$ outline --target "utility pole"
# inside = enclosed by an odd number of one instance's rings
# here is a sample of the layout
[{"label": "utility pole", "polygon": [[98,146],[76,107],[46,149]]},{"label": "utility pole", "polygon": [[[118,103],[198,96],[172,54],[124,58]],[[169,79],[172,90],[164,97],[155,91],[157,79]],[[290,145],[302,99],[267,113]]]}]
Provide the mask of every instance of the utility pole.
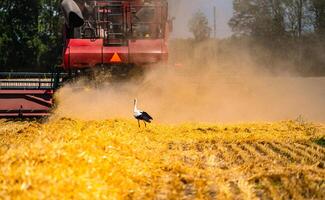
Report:
[{"label": "utility pole", "polygon": [[214,39],[216,39],[216,27],[217,29],[216,24],[216,7],[215,5],[213,9],[214,17]]}]

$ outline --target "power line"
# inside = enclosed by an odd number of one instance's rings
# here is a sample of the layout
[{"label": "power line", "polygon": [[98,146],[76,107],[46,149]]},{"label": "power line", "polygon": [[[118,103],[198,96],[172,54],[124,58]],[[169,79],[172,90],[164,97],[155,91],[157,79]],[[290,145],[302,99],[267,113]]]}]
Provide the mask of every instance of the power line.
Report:
[{"label": "power line", "polygon": [[215,5],[213,9],[214,19],[214,37],[216,40],[216,7]]}]

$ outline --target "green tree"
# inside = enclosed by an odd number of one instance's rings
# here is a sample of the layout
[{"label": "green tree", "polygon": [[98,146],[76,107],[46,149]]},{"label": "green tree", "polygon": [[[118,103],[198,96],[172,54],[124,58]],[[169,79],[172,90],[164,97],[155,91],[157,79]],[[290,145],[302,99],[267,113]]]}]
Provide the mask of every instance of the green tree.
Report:
[{"label": "green tree", "polygon": [[285,30],[284,23],[284,9],[282,4],[280,0],[272,0],[274,1],[266,0],[234,0],[233,3],[234,10],[234,14],[229,23],[229,24],[233,31],[236,36],[241,36],[245,35],[263,39],[268,38],[278,38],[284,35]]},{"label": "green tree", "polygon": [[0,2],[0,70],[21,70],[28,71],[33,70],[42,71],[46,71],[57,62],[62,50],[62,46],[61,33],[62,29],[60,24],[59,15],[60,8],[59,6],[60,0],[4,0]]},{"label": "green tree", "polygon": [[208,20],[208,19],[202,11],[197,11],[190,20],[188,25],[190,32],[192,32],[196,41],[202,41],[206,39],[210,38],[211,31],[211,27],[209,27]]},{"label": "green tree", "polygon": [[41,42],[40,50],[37,59],[40,67],[44,67],[48,69],[52,67],[53,65],[57,64],[61,56],[63,46],[62,31],[63,24],[63,19],[61,19],[60,6],[60,0],[41,0],[39,16],[38,17],[38,36]]},{"label": "green tree", "polygon": [[325,1],[323,0],[312,0],[312,9],[311,9],[314,14],[315,18],[314,23],[315,31],[318,35],[319,36],[325,37]]},{"label": "green tree", "polygon": [[310,5],[310,1],[308,0],[284,0],[283,2],[284,6],[286,9],[285,15],[286,21],[286,29],[289,34],[294,38],[301,38],[304,33],[309,32],[311,31],[312,21],[313,16],[309,10]]},{"label": "green tree", "polygon": [[33,65],[37,65],[36,56],[39,43],[38,39],[34,36],[37,35],[38,15],[39,2],[35,0],[26,0],[24,1],[13,0],[9,1],[5,1],[1,6],[1,31],[0,35],[1,45],[1,55],[6,55],[1,60],[1,65],[14,67],[21,68]]},{"label": "green tree", "polygon": [[[303,74],[321,73],[325,72],[324,64],[325,60],[322,55],[324,55],[325,37],[325,0],[233,0],[234,14],[229,23],[235,35],[239,38],[242,36],[248,37],[252,41],[251,50],[255,57],[262,65],[267,66],[272,70],[278,67],[283,63],[288,61],[295,69]],[[256,48],[261,48],[268,54],[260,56],[256,53]],[[324,38],[322,41],[320,38]]]}]

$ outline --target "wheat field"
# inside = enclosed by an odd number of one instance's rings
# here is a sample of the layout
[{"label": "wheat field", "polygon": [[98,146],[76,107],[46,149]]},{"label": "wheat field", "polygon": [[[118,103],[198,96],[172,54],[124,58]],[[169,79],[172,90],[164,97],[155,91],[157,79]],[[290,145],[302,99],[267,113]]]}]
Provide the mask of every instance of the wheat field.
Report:
[{"label": "wheat field", "polygon": [[229,124],[205,124],[193,123],[174,125],[155,124],[139,128],[136,121],[121,119],[97,121],[84,121],[64,118],[45,122],[33,121],[0,121],[0,199],[162,199],[325,199],[325,149],[324,145],[325,131],[324,126],[300,121],[289,121],[273,123]]}]

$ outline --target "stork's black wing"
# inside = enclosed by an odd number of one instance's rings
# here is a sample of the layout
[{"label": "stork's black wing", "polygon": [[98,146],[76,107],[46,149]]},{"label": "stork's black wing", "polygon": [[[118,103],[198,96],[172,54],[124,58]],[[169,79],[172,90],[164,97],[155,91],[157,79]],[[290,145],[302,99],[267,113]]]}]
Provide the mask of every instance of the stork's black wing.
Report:
[{"label": "stork's black wing", "polygon": [[152,119],[153,121],[153,119],[148,113],[144,112],[142,112],[141,117],[144,119],[142,120],[146,120],[145,121],[150,123]]}]

